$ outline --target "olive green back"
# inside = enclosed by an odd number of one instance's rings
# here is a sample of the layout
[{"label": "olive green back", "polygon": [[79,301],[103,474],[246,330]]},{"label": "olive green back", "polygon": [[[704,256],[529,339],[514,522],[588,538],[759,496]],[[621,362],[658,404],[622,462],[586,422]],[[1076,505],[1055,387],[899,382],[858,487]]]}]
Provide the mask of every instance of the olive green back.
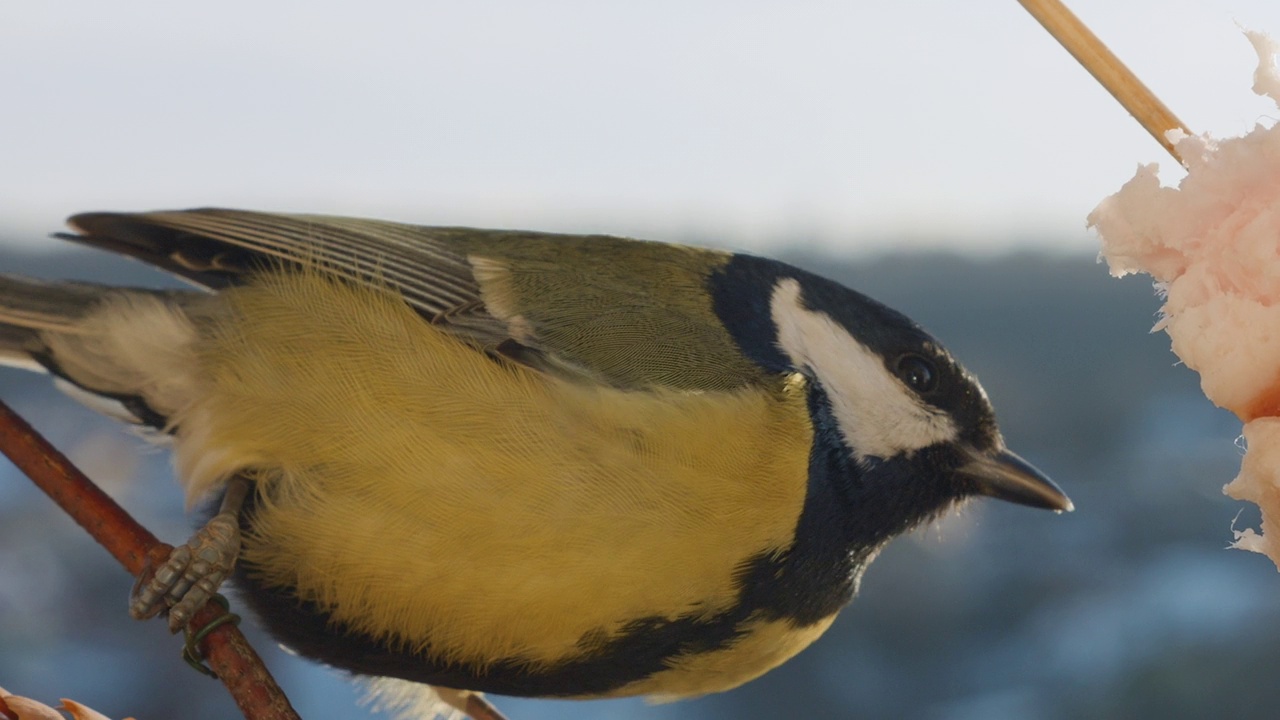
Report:
[{"label": "olive green back", "polygon": [[769,382],[763,372],[741,354],[713,311],[707,277],[733,257],[726,253],[674,245],[609,237],[417,226],[349,218],[203,209],[139,214],[94,213],[72,217],[71,224],[82,233],[70,239],[127,254],[212,287],[246,281],[265,268],[303,266],[365,285],[391,287],[432,323],[492,353],[508,355],[546,372],[631,389],[656,387],[712,391]]}]

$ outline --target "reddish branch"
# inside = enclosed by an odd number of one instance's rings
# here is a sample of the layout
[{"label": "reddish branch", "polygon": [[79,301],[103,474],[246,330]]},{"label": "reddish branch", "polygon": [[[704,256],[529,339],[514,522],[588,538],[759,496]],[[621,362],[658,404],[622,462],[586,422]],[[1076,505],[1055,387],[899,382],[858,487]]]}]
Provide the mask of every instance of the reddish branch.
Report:
[{"label": "reddish branch", "polygon": [[[172,549],[135,521],[128,513],[69,462],[67,458],[0,400],[0,451],[123,565],[135,578],[164,561]],[[300,720],[288,700],[241,632],[232,624],[224,623],[210,632],[198,646],[209,667],[226,686],[245,717],[251,720]],[[505,720],[504,716],[481,696],[469,695],[465,711],[475,720]],[[196,633],[227,612],[219,605],[211,601],[195,614],[188,632]]]},{"label": "reddish branch", "polygon": [[[124,510],[69,462],[65,457],[4,403],[0,401],[0,451],[123,565],[135,577],[167,558],[171,546],[163,543],[129,516]],[[288,699],[235,625],[224,623],[208,634],[198,646],[211,670],[225,683],[245,717],[251,720],[299,720]],[[209,603],[194,616],[190,632],[196,632],[227,612],[216,603]]]}]

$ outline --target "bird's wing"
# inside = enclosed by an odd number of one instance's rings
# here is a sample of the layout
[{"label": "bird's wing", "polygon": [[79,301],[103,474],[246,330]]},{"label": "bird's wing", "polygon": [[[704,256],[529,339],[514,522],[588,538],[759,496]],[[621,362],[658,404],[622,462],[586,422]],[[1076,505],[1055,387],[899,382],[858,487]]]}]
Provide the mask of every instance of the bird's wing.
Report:
[{"label": "bird's wing", "polygon": [[273,214],[215,209],[132,214],[92,213],[77,215],[68,222],[80,233],[59,236],[133,257],[208,288],[221,289],[247,281],[256,271],[307,267],[363,286],[394,291],[427,321],[493,355],[501,355],[549,374],[630,389],[665,387],[687,390],[725,390],[765,381],[764,373],[740,353],[712,309],[706,280],[731,257],[725,253],[601,236],[568,236],[539,233],[413,226],[382,221],[323,216]]}]

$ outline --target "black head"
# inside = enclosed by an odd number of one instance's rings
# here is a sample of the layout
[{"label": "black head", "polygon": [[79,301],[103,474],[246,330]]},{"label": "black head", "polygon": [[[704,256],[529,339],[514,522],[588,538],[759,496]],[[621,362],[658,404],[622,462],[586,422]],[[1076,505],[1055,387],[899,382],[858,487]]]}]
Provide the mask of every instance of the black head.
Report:
[{"label": "black head", "polygon": [[907,317],[838,283],[775,261],[736,255],[711,282],[716,311],[746,356],[771,371],[803,373],[811,382],[811,413],[815,428],[815,451],[821,451],[825,472],[839,475],[860,515],[874,507],[885,524],[876,535],[900,532],[969,496],[984,495],[1057,511],[1071,510],[1071,502],[1048,478],[1006,449],[990,403],[980,384],[937,341]]}]

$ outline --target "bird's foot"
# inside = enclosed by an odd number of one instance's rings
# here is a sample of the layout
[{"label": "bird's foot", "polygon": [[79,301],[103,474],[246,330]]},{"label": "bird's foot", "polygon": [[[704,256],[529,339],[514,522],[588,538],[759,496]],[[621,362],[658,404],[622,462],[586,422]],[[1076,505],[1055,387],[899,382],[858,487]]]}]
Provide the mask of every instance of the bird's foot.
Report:
[{"label": "bird's foot", "polygon": [[167,610],[170,632],[177,632],[183,629],[199,609],[214,595],[233,569],[240,550],[241,540],[239,513],[248,490],[248,479],[238,475],[230,481],[219,512],[184,544],[174,548],[166,560],[150,573],[140,576],[132,591],[129,612],[136,619],[149,619]]}]

